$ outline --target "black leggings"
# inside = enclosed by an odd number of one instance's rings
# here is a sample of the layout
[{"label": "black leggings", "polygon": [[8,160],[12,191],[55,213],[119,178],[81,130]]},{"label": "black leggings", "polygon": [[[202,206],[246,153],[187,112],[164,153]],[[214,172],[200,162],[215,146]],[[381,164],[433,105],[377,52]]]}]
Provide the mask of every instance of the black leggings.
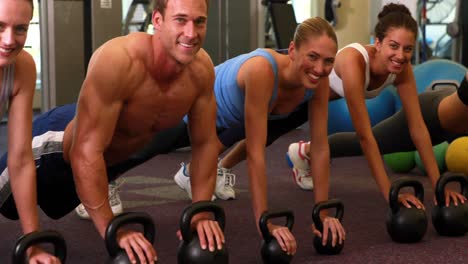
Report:
[{"label": "black leggings", "polygon": [[[404,110],[397,111],[397,113],[375,125],[372,129],[372,131],[379,147],[381,154],[385,154],[397,152],[403,152],[417,150],[411,138]],[[450,141],[459,136],[447,132],[441,127],[438,115],[438,107],[442,99],[452,94],[456,90],[446,89],[431,91],[421,93],[418,97],[423,117],[431,138],[432,144],[436,145],[445,141]],[[332,157],[358,156],[363,154],[356,132],[343,132],[334,134],[329,136],[330,151]]]},{"label": "black leggings", "polygon": [[[130,166],[135,166],[135,164],[143,162],[157,155],[171,152],[179,148],[190,146],[190,139],[187,125],[182,120],[176,127],[164,130],[155,135],[151,143],[146,146],[143,150],[135,154],[129,162]],[[284,118],[272,120],[268,120],[267,127],[267,141],[266,146],[270,145],[281,136],[293,130],[308,121],[308,102],[304,102],[293,112]],[[243,124],[238,126],[227,128],[217,128],[217,134],[220,141],[227,149],[241,140],[245,139],[245,128]]]}]

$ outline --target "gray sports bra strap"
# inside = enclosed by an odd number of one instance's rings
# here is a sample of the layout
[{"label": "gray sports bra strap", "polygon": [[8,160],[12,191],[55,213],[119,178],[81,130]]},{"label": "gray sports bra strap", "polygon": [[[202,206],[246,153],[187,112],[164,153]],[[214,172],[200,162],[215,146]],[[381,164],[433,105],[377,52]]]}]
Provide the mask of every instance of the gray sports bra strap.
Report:
[{"label": "gray sports bra strap", "polygon": [[1,90],[0,97],[0,121],[3,117],[3,115],[6,111],[10,97],[11,97],[14,85],[14,64],[10,64],[10,65],[4,67],[3,70],[3,77]]}]

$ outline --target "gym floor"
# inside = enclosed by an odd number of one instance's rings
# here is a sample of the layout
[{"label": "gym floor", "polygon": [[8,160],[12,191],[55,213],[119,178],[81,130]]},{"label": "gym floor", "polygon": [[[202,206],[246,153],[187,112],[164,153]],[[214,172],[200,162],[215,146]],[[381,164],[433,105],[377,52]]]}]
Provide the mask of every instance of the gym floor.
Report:
[{"label": "gym floor", "polygon": [[[415,171],[405,174],[421,181],[425,188],[425,203],[429,222],[427,232],[422,241],[414,244],[399,244],[392,241],[386,231],[385,223],[389,209],[369,172],[366,161],[363,157],[351,157],[332,160],[330,197],[342,199],[345,207],[343,222],[347,232],[347,239],[341,254],[334,256],[324,256],[316,254],[313,247],[313,237],[310,229],[313,200],[312,192],[302,191],[293,182],[290,171],[284,159],[285,150],[290,143],[307,137],[307,129],[298,129],[281,138],[267,149],[269,208],[274,209],[292,209],[296,217],[293,231],[298,243],[298,251],[291,263],[468,263],[468,235],[461,237],[439,237],[430,222],[430,212],[432,207],[433,195],[428,179]],[[190,202],[186,195],[173,181],[173,176],[180,166],[180,162],[190,159],[190,151],[179,151],[165,155],[161,155],[129,171],[119,179],[123,182],[120,189],[120,194],[127,211],[143,211],[151,214],[156,226],[156,237],[155,246],[161,263],[176,263],[178,241],[175,234],[179,226],[180,213]],[[225,209],[226,217],[225,235],[231,263],[261,263],[260,251],[261,239],[257,231],[251,208],[245,161],[233,169],[236,176],[236,201],[217,201]],[[67,242],[68,252],[67,263],[105,263],[107,256],[105,246],[90,221],[81,220],[73,212],[59,220],[51,220],[41,213],[41,228],[46,229],[53,229],[62,233]],[[21,234],[19,223],[0,216],[0,232],[2,239],[0,246],[0,259],[10,259],[15,241]],[[1,153],[6,149],[5,130],[0,125]],[[389,173],[392,179],[404,175]]]}]

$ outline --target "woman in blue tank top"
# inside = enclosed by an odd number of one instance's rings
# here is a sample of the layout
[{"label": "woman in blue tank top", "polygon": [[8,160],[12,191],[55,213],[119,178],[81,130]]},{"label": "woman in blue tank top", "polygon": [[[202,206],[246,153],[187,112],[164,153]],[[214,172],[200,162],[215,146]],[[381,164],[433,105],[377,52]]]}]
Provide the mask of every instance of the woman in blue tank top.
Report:
[{"label": "woman in blue tank top", "polygon": [[[38,210],[26,206],[25,202],[36,198],[36,188],[35,183],[36,174],[31,145],[32,137],[32,105],[36,81],[36,68],[32,56],[23,49],[25,44],[29,25],[33,12],[33,0],[2,0],[0,4],[0,76],[2,80],[0,90],[0,120],[8,107],[8,150],[1,151],[8,151],[8,170],[12,192],[14,196],[19,213],[22,230],[24,234],[39,230]],[[48,262],[52,260],[57,261],[59,260],[55,257],[37,247],[33,247],[29,256],[31,261]]]},{"label": "woman in blue tank top", "polygon": [[[216,66],[215,94],[217,103],[217,119],[218,137],[221,143],[220,154],[228,147],[245,138],[246,146],[246,156],[253,200],[254,215],[257,223],[263,211],[268,210],[266,190],[266,172],[265,147],[281,135],[296,128],[299,124],[285,126],[277,125],[275,121],[292,124],[297,115],[310,117],[310,135],[315,157],[311,162],[315,168],[312,174],[317,183],[316,187],[318,191],[314,192],[316,202],[328,200],[329,154],[327,138],[327,119],[329,88],[328,76],[332,69],[336,52],[337,42],[334,31],[326,21],[320,18],[311,18],[300,24],[297,28],[294,40],[291,43],[287,54],[281,54],[271,49],[258,49],[250,53],[241,55]],[[286,227],[270,224],[269,228],[284,250],[291,254],[295,254],[296,246],[295,239]],[[340,222],[330,216],[323,219],[325,226],[332,226],[334,242],[341,243],[345,236],[345,232]],[[187,165],[183,165],[175,176],[176,183],[190,194],[189,169]],[[226,186],[227,179],[217,182],[216,196],[223,199],[235,197],[223,197],[223,193],[217,192]],[[221,160],[218,175],[228,175]]]},{"label": "woman in blue tank top", "polygon": [[[303,123],[310,119],[310,137],[314,151],[312,163],[315,169],[312,174],[316,183],[315,202],[328,200],[329,168],[329,151],[327,135],[329,88],[328,76],[332,69],[337,48],[337,39],[332,27],[323,19],[317,17],[308,19],[298,25],[294,38],[286,54],[269,49],[259,49],[230,59],[215,68],[216,78],[214,87],[217,105],[217,127],[220,154],[234,144],[245,139],[246,144],[245,153],[242,158],[246,156],[253,199],[252,203],[257,224],[263,211],[268,210],[266,190],[266,171],[265,148],[280,136],[296,128]],[[158,134],[147,148],[134,155],[133,162],[140,163],[158,154],[171,151],[176,148],[190,146],[186,121],[176,127]],[[235,198],[233,188],[235,176],[225,168],[222,159],[219,165],[215,194],[218,198],[227,200]],[[269,230],[279,243],[284,251],[294,255],[297,246],[294,237],[287,227],[271,224]],[[331,235],[336,243],[341,243],[345,238],[345,230],[337,218],[323,216],[324,227],[330,226],[333,231]],[[191,195],[190,174],[189,164],[183,164],[174,177],[177,184]],[[315,234],[321,234],[318,230],[314,229]]]}]

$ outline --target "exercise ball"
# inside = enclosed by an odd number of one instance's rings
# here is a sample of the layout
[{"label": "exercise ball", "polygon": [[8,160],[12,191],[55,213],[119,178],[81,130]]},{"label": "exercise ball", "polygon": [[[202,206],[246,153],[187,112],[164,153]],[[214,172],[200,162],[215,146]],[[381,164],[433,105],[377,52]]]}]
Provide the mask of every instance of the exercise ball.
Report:
[{"label": "exercise ball", "polygon": [[[417,65],[413,67],[413,71],[416,83],[417,93],[419,94],[427,90],[442,89],[446,87],[456,87],[453,85],[459,85],[463,79],[466,73],[467,68],[461,64],[450,60],[442,59],[433,59]],[[398,111],[402,106],[400,98],[396,95],[395,102],[395,111]]]},{"label": "exercise ball", "polygon": [[467,68],[461,64],[450,60],[444,59],[434,59],[415,66],[413,70],[417,86],[418,94],[424,91],[429,90],[433,90],[438,85],[434,85],[434,81],[440,82],[449,81],[447,82],[456,81],[459,85],[466,74]]},{"label": "exercise ball", "polygon": [[329,113],[328,124],[328,134],[333,134],[339,132],[347,132],[354,131],[354,127],[351,121],[348,108],[347,107],[345,99],[341,98],[330,102],[328,108]]},{"label": "exercise ball", "polygon": [[371,126],[373,126],[385,119],[391,116],[395,113],[394,103],[395,97],[392,91],[388,89],[384,89],[377,97],[370,99],[366,99],[366,104],[371,122]]},{"label": "exercise ball", "polygon": [[383,155],[383,160],[384,158],[385,163],[393,172],[398,173],[405,173],[411,171],[415,166],[414,151],[409,151],[411,152],[399,152],[387,154]]},{"label": "exercise ball", "polygon": [[[447,149],[449,145],[446,141],[434,146],[433,145],[433,150],[437,164],[440,173],[442,173],[446,170],[446,166],[445,159]],[[416,150],[415,152],[415,156],[414,157],[416,165],[421,172],[425,175],[426,171],[419,154]]]},{"label": "exercise ball", "polygon": [[461,137],[456,139],[452,142],[448,146],[445,158],[446,163],[448,171],[462,173],[468,176],[468,136],[464,136],[466,137]]},{"label": "exercise ball", "polygon": [[[341,99],[334,100],[329,103],[328,134],[331,134],[339,132],[354,132],[355,130],[351,120],[350,114],[345,99],[341,97]],[[364,100],[366,105],[372,126],[394,114],[394,94],[390,90],[386,89],[376,97]]]}]

